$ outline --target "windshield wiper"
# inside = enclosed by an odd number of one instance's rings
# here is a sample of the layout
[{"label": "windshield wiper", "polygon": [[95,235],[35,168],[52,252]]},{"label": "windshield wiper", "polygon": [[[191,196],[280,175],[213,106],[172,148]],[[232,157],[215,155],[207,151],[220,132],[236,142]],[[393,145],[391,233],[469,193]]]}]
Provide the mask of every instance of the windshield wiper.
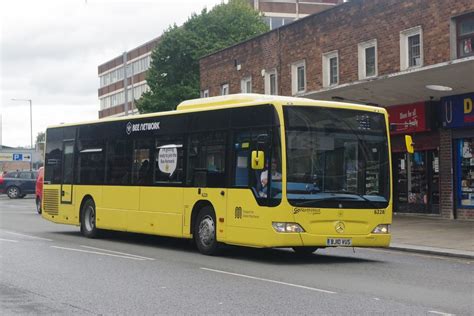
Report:
[{"label": "windshield wiper", "polygon": [[327,197],[321,198],[317,198],[305,201],[294,203],[298,206],[303,206],[308,205],[315,202],[326,201],[332,201],[336,200],[347,201],[359,201],[353,197],[347,196],[338,196],[333,194],[343,194],[344,194],[357,196],[366,202],[371,206],[374,208],[378,208],[379,206],[375,203],[377,202],[372,201],[364,196],[364,195],[353,192],[342,192],[338,191],[332,192],[324,191],[320,193],[329,193],[334,195]]}]

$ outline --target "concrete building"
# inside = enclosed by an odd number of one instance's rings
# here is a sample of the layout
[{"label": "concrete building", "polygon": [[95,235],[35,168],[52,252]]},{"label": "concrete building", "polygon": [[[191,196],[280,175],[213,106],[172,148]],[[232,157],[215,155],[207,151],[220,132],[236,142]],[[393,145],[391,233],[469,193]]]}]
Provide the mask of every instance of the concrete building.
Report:
[{"label": "concrete building", "polygon": [[[391,123],[397,128],[391,132],[393,159],[394,191],[394,206],[396,212],[436,215],[446,218],[474,219],[474,113],[473,109],[474,91],[474,2],[470,0],[449,1],[441,0],[354,0],[306,17],[257,37],[202,58],[200,64],[202,94],[210,96],[232,93],[248,92],[297,96],[327,100],[342,100],[379,105],[388,108]],[[403,151],[403,135],[408,133],[414,136],[416,154],[410,156]]]},{"label": "concrete building", "polygon": [[[98,74],[100,81],[100,85],[98,90],[98,94],[100,105],[99,114],[99,118],[114,116],[122,116],[126,113],[131,114],[138,113],[134,101],[140,98],[141,94],[149,89],[146,83],[145,75],[147,70],[150,66],[152,51],[159,41],[159,37],[148,42],[118,56],[98,66]],[[127,75],[124,76],[125,65],[126,65]],[[124,93],[127,89],[127,94]]]},{"label": "concrete building", "polygon": [[265,20],[272,30],[281,26],[286,25],[294,21],[312,14],[320,12],[330,8],[345,1],[341,0],[249,0],[250,5],[254,7],[254,9],[261,12],[265,16]]}]

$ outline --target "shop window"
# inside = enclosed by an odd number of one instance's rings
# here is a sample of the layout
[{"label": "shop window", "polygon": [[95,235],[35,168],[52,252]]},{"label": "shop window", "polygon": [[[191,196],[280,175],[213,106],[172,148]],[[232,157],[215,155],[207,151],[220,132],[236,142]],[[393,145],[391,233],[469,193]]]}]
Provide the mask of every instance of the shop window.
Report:
[{"label": "shop window", "polygon": [[460,17],[457,21],[457,38],[456,43],[457,41],[457,47],[458,57],[460,58],[474,55],[474,49],[473,51],[474,41],[474,13],[466,16]]},{"label": "shop window", "polygon": [[474,151],[474,138],[467,138],[465,139],[461,139],[457,141],[457,154],[459,158],[458,161],[458,201],[459,207],[474,207],[474,159],[473,155]]}]

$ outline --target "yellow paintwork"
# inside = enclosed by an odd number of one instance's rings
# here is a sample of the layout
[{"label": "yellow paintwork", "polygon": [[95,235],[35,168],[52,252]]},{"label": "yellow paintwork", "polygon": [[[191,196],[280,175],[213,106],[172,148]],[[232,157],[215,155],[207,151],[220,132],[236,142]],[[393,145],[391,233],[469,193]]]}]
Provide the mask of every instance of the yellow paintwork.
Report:
[{"label": "yellow paintwork", "polygon": [[[42,216],[46,219],[59,223],[79,225],[80,206],[86,196],[92,196],[96,205],[97,228],[188,238],[192,238],[191,219],[194,206],[200,201],[207,201],[212,204],[216,214],[218,240],[225,243],[255,247],[324,246],[328,237],[341,238],[352,238],[352,246],[369,247],[388,247],[391,234],[373,234],[369,233],[379,224],[392,224],[392,197],[387,208],[376,212],[372,209],[328,209],[306,208],[297,210],[286,201],[286,156],[282,154],[282,199],[280,205],[273,207],[258,206],[251,189],[217,188],[192,188],[187,187],[173,188],[169,187],[95,186],[73,185],[71,204],[59,204],[59,215],[54,216],[43,211]],[[283,123],[283,107],[292,105],[307,106],[334,107],[382,113],[385,117],[388,135],[388,114],[383,108],[345,103],[296,98],[267,96],[248,94],[208,98],[183,102],[176,111],[136,116],[132,118],[166,115],[175,115],[186,112],[203,111],[222,108],[268,104],[273,104],[280,118]],[[297,222],[307,231],[303,233],[276,233],[272,227],[272,222]],[[345,223],[345,232],[337,233],[334,227],[339,222]],[[282,152],[285,153],[285,131],[282,125],[281,134]],[[60,186],[44,184],[44,189],[55,189],[60,190]],[[391,156],[389,156],[390,185],[392,183],[391,164]],[[119,118],[111,120],[123,120],[131,118]]]}]

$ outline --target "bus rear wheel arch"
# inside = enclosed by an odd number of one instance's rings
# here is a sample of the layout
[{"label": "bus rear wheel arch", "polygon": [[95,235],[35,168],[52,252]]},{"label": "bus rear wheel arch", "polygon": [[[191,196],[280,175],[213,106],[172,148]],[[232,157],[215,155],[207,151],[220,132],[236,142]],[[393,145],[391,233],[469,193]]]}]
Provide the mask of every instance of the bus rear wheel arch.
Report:
[{"label": "bus rear wheel arch", "polygon": [[98,230],[96,226],[96,209],[94,201],[91,197],[84,200],[81,206],[80,219],[80,228],[81,232],[85,237],[90,238],[94,238],[98,236]]},{"label": "bus rear wheel arch", "polygon": [[195,243],[198,249],[202,254],[209,255],[213,255],[217,253],[219,247],[216,236],[217,226],[216,217],[214,209],[209,205],[208,205],[201,208],[197,214],[194,222],[193,229],[193,235]]}]

